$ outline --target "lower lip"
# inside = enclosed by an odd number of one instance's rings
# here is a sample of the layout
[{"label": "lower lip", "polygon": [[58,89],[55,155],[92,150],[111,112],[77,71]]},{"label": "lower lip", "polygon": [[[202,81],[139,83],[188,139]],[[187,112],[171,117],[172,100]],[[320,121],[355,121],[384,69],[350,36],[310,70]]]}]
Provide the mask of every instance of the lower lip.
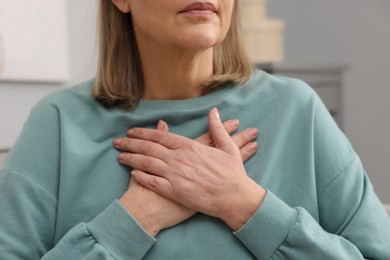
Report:
[{"label": "lower lip", "polygon": [[182,14],[184,14],[196,16],[207,16],[215,14],[216,13],[210,10],[190,10],[188,11],[182,12]]}]

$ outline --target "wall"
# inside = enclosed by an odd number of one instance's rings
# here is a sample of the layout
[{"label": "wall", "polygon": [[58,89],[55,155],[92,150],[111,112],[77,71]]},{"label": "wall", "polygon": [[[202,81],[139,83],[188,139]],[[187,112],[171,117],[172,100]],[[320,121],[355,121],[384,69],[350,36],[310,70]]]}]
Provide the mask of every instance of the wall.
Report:
[{"label": "wall", "polygon": [[37,82],[33,83],[27,82],[22,83],[0,82],[0,148],[10,147],[13,144],[21,129],[24,122],[28,115],[30,110],[38,100],[51,92],[83,81],[93,76],[95,68],[95,43],[96,6],[97,0],[68,0],[68,10],[64,10],[68,13],[69,21],[70,46],[71,58],[71,78],[66,82],[59,84]]},{"label": "wall", "polygon": [[390,0],[373,0],[369,1],[357,0],[330,1],[312,0],[273,0],[269,2],[269,16],[284,19],[286,26],[286,63],[293,64],[347,64],[349,67],[345,75],[343,103],[344,107],[344,129],[352,144],[360,156],[377,193],[383,202],[390,203],[390,136],[390,83],[389,79],[390,57]]},{"label": "wall", "polygon": [[[388,187],[390,183],[390,144],[390,104],[388,100],[390,96],[390,84],[388,79],[390,63],[390,0],[373,0],[369,1],[357,0],[330,1],[310,0],[271,0],[269,4],[269,13],[271,17],[283,18],[287,26],[286,37],[286,62],[292,64],[306,64],[311,63],[334,64],[349,64],[349,69],[346,73],[345,78],[344,101],[345,131],[361,158],[379,196],[385,202],[390,203],[390,191]],[[12,144],[20,131],[21,127],[31,108],[41,97],[60,88],[71,85],[92,77],[95,65],[95,30],[96,0],[69,0],[68,5],[71,54],[71,77],[70,81],[60,85],[44,84],[40,83],[34,84],[29,83],[23,84],[0,83],[0,120],[1,124],[0,147]]]}]

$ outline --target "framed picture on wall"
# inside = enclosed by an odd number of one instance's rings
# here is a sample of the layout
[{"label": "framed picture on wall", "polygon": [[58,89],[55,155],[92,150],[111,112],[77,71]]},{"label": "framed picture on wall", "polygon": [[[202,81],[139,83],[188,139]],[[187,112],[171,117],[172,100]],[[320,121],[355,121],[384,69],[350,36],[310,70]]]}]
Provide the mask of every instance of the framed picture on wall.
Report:
[{"label": "framed picture on wall", "polygon": [[19,0],[15,1],[5,0],[0,0],[0,81],[17,81],[62,82],[68,80],[70,72],[69,63],[69,43],[67,19],[67,11],[66,0]]}]

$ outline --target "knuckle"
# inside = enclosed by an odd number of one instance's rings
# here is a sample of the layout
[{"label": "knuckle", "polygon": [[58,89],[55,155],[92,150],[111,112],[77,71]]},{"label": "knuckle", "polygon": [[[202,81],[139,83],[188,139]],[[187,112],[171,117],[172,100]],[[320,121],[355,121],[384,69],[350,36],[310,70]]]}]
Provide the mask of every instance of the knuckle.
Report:
[{"label": "knuckle", "polygon": [[198,146],[197,143],[193,142],[186,142],[185,147],[186,145],[186,149],[188,149],[190,151],[196,152],[198,150]]},{"label": "knuckle", "polygon": [[157,177],[154,177],[150,178],[150,179],[148,183],[149,186],[152,190],[157,191],[159,190],[160,182]]},{"label": "knuckle", "polygon": [[122,138],[122,143],[121,148],[124,150],[129,151],[130,147],[129,139],[128,138],[124,138],[123,140]]},{"label": "knuckle", "polygon": [[144,169],[147,170],[151,168],[153,164],[153,161],[149,158],[144,158],[143,160],[142,158],[141,164]]},{"label": "knuckle", "polygon": [[243,161],[246,161],[248,158],[250,154],[248,151],[249,150],[245,150],[245,149],[241,151],[241,157]]},{"label": "knuckle", "polygon": [[147,143],[140,148],[140,152],[143,154],[149,154],[152,148],[151,144]]},{"label": "knuckle", "polygon": [[212,142],[212,140],[210,134],[207,133],[196,139],[197,142],[201,144],[211,146]]},{"label": "knuckle", "polygon": [[157,143],[164,139],[164,138],[166,134],[166,132],[162,131],[156,131],[152,134],[151,139],[153,142],[157,142]]}]

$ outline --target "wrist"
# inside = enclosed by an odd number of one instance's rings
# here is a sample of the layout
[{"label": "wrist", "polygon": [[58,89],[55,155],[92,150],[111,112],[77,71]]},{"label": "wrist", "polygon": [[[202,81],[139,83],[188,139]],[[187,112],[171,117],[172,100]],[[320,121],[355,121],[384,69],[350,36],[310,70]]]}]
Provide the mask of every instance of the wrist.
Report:
[{"label": "wrist", "polygon": [[161,230],[159,226],[158,221],[153,221],[153,220],[151,216],[153,214],[148,214],[149,210],[145,209],[145,205],[148,205],[146,204],[141,202],[137,202],[134,198],[132,200],[126,199],[126,192],[119,200],[119,201],[126,209],[143,229],[152,237],[156,237],[157,235]]},{"label": "wrist", "polygon": [[240,192],[234,193],[235,196],[230,208],[222,219],[233,231],[237,231],[248,222],[248,221],[259,208],[264,200],[266,195],[266,190],[261,187],[254,181],[248,177],[248,182],[244,185]]}]

